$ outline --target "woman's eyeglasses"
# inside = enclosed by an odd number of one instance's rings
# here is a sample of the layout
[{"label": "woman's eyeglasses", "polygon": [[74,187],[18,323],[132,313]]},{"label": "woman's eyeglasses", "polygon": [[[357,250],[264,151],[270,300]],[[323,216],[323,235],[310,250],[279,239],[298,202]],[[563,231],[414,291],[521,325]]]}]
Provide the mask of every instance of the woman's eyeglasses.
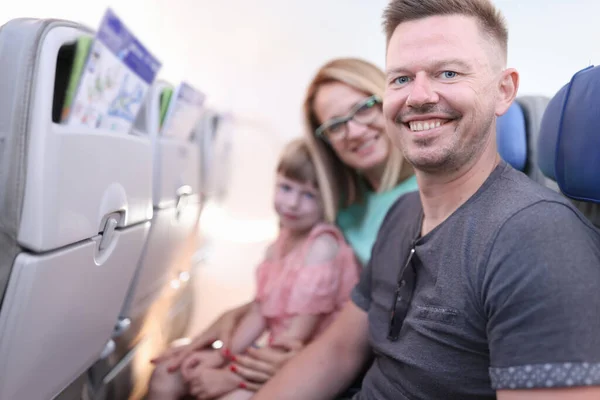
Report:
[{"label": "woman's eyeglasses", "polygon": [[379,109],[378,105],[382,103],[381,97],[374,95],[355,105],[346,116],[331,119],[320,126],[316,129],[315,134],[318,138],[323,138],[331,142],[340,141],[345,139],[348,131],[347,122],[353,120],[361,124],[366,125],[372,123],[377,118]]}]

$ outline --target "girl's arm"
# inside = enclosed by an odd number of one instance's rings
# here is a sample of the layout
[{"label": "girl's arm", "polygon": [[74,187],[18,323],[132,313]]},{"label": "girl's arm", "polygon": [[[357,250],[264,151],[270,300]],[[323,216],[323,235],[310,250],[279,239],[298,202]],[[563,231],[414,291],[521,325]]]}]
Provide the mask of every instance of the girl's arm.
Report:
[{"label": "girl's arm", "polygon": [[233,354],[238,354],[243,352],[257,340],[266,329],[266,321],[260,312],[259,303],[253,302],[251,306],[236,328],[234,333],[228,350]]},{"label": "girl's arm", "polygon": [[[249,304],[244,316],[241,319],[231,337],[231,342],[227,344],[227,350],[233,354],[238,354],[244,351],[254,343],[266,329],[266,321],[260,312],[260,307],[258,302],[254,301]],[[274,243],[266,249],[264,261],[266,261],[270,259],[273,253]]]},{"label": "girl's arm", "polygon": [[290,340],[305,343],[312,337],[315,330],[323,315],[319,314],[320,315],[300,315],[293,318],[289,328],[277,339],[280,340],[286,341]]},{"label": "girl's arm", "polygon": [[[316,237],[307,253],[304,268],[308,269],[315,268],[319,268],[322,264],[330,262],[336,257],[339,250],[339,244],[335,237],[326,233]],[[281,339],[287,341],[287,340],[298,341],[305,343],[312,337],[324,314],[303,314],[294,317],[287,331],[281,335]]]}]

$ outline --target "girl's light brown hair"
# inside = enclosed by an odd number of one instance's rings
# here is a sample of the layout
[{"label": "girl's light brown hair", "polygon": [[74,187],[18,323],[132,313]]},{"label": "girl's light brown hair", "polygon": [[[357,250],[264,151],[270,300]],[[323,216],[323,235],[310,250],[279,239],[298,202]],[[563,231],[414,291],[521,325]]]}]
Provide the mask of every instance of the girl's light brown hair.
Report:
[{"label": "girl's light brown hair", "polygon": [[[316,94],[321,86],[329,83],[338,82],[349,86],[364,93],[368,96],[377,95],[382,98],[385,87],[385,75],[383,71],[373,64],[363,60],[354,58],[339,58],[331,61],[321,67],[308,87],[303,108],[306,128],[306,137],[310,147],[314,149],[316,171],[321,180],[329,183],[320,189],[324,202],[332,205],[330,210],[326,210],[334,220],[339,208],[344,208],[362,199],[361,186],[361,178],[358,171],[344,164],[329,145],[315,136],[314,132],[324,121],[319,121],[314,110],[314,102]],[[414,173],[412,167],[406,162],[400,150],[390,143],[389,147],[390,151],[383,175],[377,191],[382,192],[388,191]],[[386,134],[385,140],[389,140]]]},{"label": "girl's light brown hair", "polygon": [[[293,140],[286,145],[283,150],[278,163],[276,171],[280,174],[289,179],[300,183],[313,185],[322,195],[323,189],[327,187],[328,182],[321,179],[319,175],[314,161],[315,159],[314,151],[309,145],[305,138],[299,138]],[[326,222],[335,223],[335,214],[332,213],[333,205],[330,201],[321,196],[322,198]]]},{"label": "girl's light brown hair", "polygon": [[319,188],[316,171],[306,142],[302,139],[295,139],[288,143],[284,148],[280,157],[277,168],[277,172],[290,179],[302,183],[307,183],[312,184],[315,188]]}]

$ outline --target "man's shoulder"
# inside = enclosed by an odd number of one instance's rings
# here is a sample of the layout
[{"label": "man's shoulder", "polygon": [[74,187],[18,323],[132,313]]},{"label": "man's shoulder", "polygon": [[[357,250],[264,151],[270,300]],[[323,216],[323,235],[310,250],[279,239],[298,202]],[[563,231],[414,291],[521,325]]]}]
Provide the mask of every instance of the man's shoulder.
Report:
[{"label": "man's shoulder", "polygon": [[537,242],[553,243],[559,240],[565,243],[572,243],[577,239],[600,242],[600,233],[566,197],[533,181],[524,174],[506,166],[484,184],[477,193],[443,223],[429,240],[436,243],[445,243],[452,242],[454,246],[465,248],[469,253],[481,255],[472,258],[473,266],[482,265],[492,249],[499,250],[499,235],[503,238],[507,236],[513,239],[510,246],[502,245],[500,247],[515,250],[524,246],[531,246]]},{"label": "man's shoulder", "polygon": [[569,204],[568,200],[559,193],[535,181],[522,172],[516,170],[507,164],[499,177],[497,185],[493,186],[493,190],[503,193],[508,196],[525,201],[532,201],[545,200],[561,202],[565,204]]},{"label": "man's shoulder", "polygon": [[[572,203],[565,197],[551,189],[543,186],[522,173],[509,166],[499,175],[497,180],[483,193],[479,201],[474,202],[473,212],[483,214],[501,224],[510,219],[515,215],[520,213],[531,214],[542,214],[546,211],[556,211],[557,208],[566,211],[559,214],[563,217],[572,218],[576,216],[578,212]],[[531,213],[528,209],[536,211]]]},{"label": "man's shoulder", "polygon": [[[567,198],[560,194],[535,182],[524,174],[508,168],[501,176],[482,200],[477,208],[476,214],[491,223],[486,225],[498,234],[502,231],[509,231],[516,236],[526,236],[540,238],[546,237],[546,241],[565,240],[564,236],[570,236],[569,242],[575,237],[586,238],[586,237],[599,238],[600,233]],[[528,240],[521,242],[526,245]]]}]

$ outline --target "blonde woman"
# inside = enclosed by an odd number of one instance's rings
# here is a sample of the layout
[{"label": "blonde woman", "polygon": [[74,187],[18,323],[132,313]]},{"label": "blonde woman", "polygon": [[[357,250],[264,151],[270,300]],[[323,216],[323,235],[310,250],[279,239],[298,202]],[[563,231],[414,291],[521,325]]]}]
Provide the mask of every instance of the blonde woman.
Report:
[{"label": "blonde woman", "polygon": [[[318,172],[331,183],[323,194],[324,198],[331,198],[330,204],[339,204],[336,208],[326,211],[336,216],[337,223],[363,264],[367,263],[380,225],[388,209],[401,194],[417,190],[416,178],[410,165],[405,160],[398,148],[391,143],[385,131],[381,102],[385,85],[385,75],[377,66],[362,60],[348,58],[333,60],[322,67],[309,86],[304,105],[304,115],[307,126],[307,138],[316,149]],[[341,187],[342,191],[334,192],[332,187]]]},{"label": "blonde woman", "polygon": [[[361,59],[345,58],[333,60],[321,67],[309,85],[304,104],[304,114],[306,125],[306,137],[315,154],[315,167],[321,181],[328,182],[321,190],[327,220],[335,221],[363,265],[369,261],[371,249],[384,216],[398,197],[405,193],[417,190],[416,180],[412,168],[404,159],[401,153],[385,133],[381,102],[385,85],[385,74],[376,66]],[[163,375],[177,372],[183,361],[191,355],[194,350],[205,348],[218,339],[229,344],[232,333],[251,305],[250,303],[225,313],[189,345],[168,351],[152,362],[160,366],[153,375],[151,386],[156,387],[171,382]],[[256,390],[282,367],[303,346],[299,341],[280,340],[269,347],[261,349],[248,349],[246,355],[236,357],[235,368],[249,389]]]}]

